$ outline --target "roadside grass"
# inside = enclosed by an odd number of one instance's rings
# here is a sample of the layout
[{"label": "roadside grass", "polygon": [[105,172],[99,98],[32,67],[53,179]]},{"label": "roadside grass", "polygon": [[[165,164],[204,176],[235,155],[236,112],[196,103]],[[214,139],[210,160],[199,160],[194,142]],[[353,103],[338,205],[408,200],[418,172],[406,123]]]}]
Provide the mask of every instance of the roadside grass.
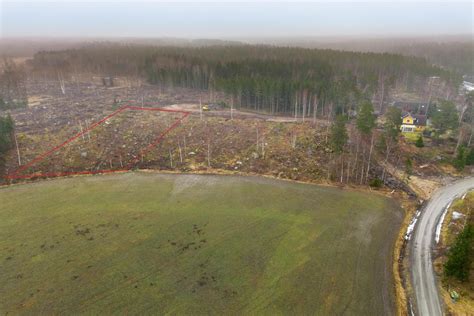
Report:
[{"label": "roadside grass", "polygon": [[394,312],[392,266],[393,246],[403,215],[399,207],[391,200],[374,194],[253,177],[178,175],[129,173],[104,176],[66,178],[0,188],[0,313],[65,314],[131,313],[136,314],[168,313],[175,314],[342,314],[379,315]]},{"label": "roadside grass", "polygon": [[411,285],[409,281],[409,276],[406,268],[409,264],[408,260],[408,256],[406,256],[406,250],[407,240],[405,239],[408,227],[418,207],[419,207],[416,201],[408,198],[404,192],[402,195],[397,198],[401,203],[402,208],[406,211],[395,243],[394,251],[393,270],[395,282],[395,294],[397,310],[395,315],[406,315],[408,310],[408,304],[407,293],[412,293]]}]

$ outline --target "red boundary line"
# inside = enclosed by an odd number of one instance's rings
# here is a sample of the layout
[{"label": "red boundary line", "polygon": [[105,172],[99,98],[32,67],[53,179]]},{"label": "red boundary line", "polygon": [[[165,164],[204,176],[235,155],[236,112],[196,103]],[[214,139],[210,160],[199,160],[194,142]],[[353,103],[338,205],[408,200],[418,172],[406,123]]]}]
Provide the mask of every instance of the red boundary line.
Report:
[{"label": "red boundary line", "polygon": [[[17,169],[13,173],[6,176],[6,179],[29,179],[37,177],[56,177],[76,175],[85,175],[100,174],[129,171],[140,159],[140,157],[147,153],[154,147],[161,142],[166,135],[180,124],[190,113],[186,111],[159,108],[132,106],[127,105],[122,107],[80,132],[58,145],[34,158],[33,160]],[[66,172],[19,175],[19,173],[27,169],[36,163],[43,160],[58,150],[80,137],[84,135],[114,116],[124,111],[124,110],[141,111],[154,111],[176,113],[180,113],[184,115],[179,118],[170,126],[164,131],[151,143],[146,147],[140,151],[139,155],[126,166],[126,168],[113,170],[106,169],[102,170],[90,171]]]}]

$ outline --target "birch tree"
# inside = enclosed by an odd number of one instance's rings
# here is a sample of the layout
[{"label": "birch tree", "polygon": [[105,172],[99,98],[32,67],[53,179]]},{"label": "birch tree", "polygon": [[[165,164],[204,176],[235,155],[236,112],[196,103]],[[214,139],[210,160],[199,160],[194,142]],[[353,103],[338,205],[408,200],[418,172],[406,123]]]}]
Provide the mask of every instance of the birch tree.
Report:
[{"label": "birch tree", "polygon": [[[401,110],[395,107],[391,106],[387,108],[387,110],[384,116],[385,120],[383,134],[382,133],[383,141],[385,148],[385,157],[384,162],[387,163],[390,154],[393,148],[397,145],[400,132],[400,125],[402,124],[402,120],[401,116],[402,116]],[[386,170],[385,165],[382,176],[382,179],[384,179]]]},{"label": "birch tree", "polygon": [[[370,144],[369,155],[367,159],[367,167],[365,175],[365,179],[367,180],[370,169],[371,160],[371,156],[373,151],[374,140],[373,129],[375,126],[375,119],[374,110],[373,106],[371,102],[366,100],[360,104],[358,113],[356,121],[356,126],[358,130],[362,135],[361,139],[366,142],[370,139]],[[365,182],[363,178],[364,177],[362,172],[361,179],[361,183]]]},{"label": "birch tree", "polygon": [[343,182],[344,158],[344,153],[345,147],[347,143],[348,137],[346,128],[345,123],[346,125],[346,117],[342,116],[343,115],[338,115],[333,123],[331,128],[330,143],[331,148],[334,153],[339,157],[341,165],[340,182]]}]

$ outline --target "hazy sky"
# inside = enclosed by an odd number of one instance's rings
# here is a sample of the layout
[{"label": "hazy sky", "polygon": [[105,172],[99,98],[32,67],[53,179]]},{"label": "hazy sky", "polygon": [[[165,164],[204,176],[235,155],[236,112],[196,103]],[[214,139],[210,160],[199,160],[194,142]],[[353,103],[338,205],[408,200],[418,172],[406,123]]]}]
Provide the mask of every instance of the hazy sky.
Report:
[{"label": "hazy sky", "polygon": [[117,2],[107,1],[97,2],[88,0],[80,2],[64,1],[32,1],[28,2],[0,0],[1,27],[0,31],[2,36],[77,36],[84,37],[113,36],[154,37],[217,38],[277,36],[316,36],[351,35],[370,36],[375,35],[388,36],[413,35],[473,34],[473,8],[471,2],[409,2],[405,1],[337,2],[271,2],[267,1],[253,2],[189,2],[123,1]]}]

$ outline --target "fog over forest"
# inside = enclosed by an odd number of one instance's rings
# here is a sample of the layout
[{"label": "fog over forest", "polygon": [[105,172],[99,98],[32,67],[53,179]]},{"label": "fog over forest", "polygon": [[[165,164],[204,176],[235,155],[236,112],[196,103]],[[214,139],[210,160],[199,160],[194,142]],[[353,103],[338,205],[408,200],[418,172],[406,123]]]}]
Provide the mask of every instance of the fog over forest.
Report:
[{"label": "fog over forest", "polygon": [[365,52],[394,53],[409,56],[422,57],[435,64],[453,69],[463,75],[474,76],[474,42],[471,35],[464,35],[393,37],[389,38],[375,37],[331,36],[319,37],[257,37],[217,39],[204,38],[200,39],[172,38],[168,37],[158,38],[123,37],[95,37],[91,38],[75,37],[20,37],[0,38],[0,55],[14,57],[32,57],[37,51],[77,48],[96,43],[110,42],[115,43],[162,46],[195,47],[218,45],[216,46],[253,45],[261,44],[275,46],[283,46]]}]

